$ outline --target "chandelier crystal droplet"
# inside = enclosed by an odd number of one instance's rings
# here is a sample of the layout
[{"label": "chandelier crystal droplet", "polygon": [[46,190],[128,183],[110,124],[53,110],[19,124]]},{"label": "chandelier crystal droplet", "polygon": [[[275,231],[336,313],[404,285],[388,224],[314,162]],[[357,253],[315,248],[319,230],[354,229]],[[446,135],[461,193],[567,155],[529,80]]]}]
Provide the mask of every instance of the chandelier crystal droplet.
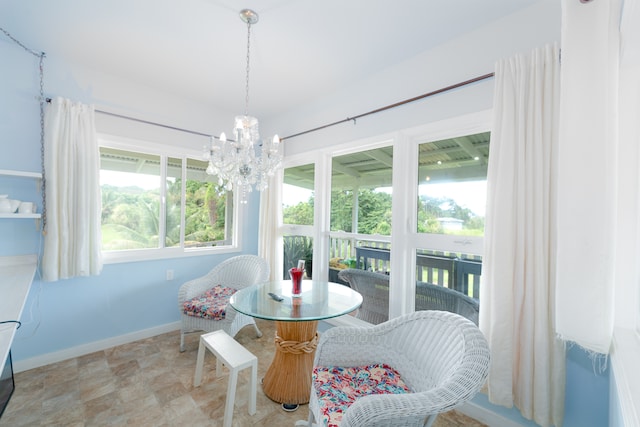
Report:
[{"label": "chandelier crystal droplet", "polygon": [[[247,25],[246,87],[244,115],[235,117],[234,134],[234,140],[227,140],[225,133],[221,133],[219,137],[212,137],[209,145],[205,146],[204,158],[208,161],[207,174],[217,176],[219,185],[224,187],[227,191],[238,192],[240,203],[247,204],[247,194],[253,191],[253,187],[260,191],[266,190],[269,179],[281,165],[282,159],[279,139],[277,135],[265,141],[261,140],[258,127],[258,119],[248,115],[251,26],[258,21],[257,13],[249,9],[243,9],[240,13],[240,17]],[[259,156],[255,151],[261,146]]]}]

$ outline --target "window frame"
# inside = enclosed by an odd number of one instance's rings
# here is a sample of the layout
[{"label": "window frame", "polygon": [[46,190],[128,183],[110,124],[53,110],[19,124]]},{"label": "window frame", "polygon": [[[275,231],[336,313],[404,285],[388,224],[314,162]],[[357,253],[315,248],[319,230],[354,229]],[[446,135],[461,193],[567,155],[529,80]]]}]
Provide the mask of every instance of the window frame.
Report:
[{"label": "window frame", "polygon": [[[103,263],[107,264],[155,260],[240,252],[242,251],[242,236],[240,224],[243,219],[243,209],[239,208],[239,202],[237,194],[233,193],[232,232],[232,244],[223,246],[188,248],[184,248],[185,208],[185,195],[187,175],[187,159],[202,160],[202,154],[192,149],[155,142],[123,137],[105,133],[97,133],[98,148],[109,148],[160,156],[160,203],[161,207],[159,216],[161,236],[159,237],[160,247],[156,248],[109,251],[102,251]],[[166,219],[166,187],[167,163],[168,158],[181,159],[182,163],[181,179],[182,183],[181,212],[180,246],[174,247],[165,247]]]},{"label": "window frame", "polygon": [[[318,247],[318,243],[317,223],[318,219],[317,200],[317,192],[318,166],[317,162],[311,161],[306,157],[300,156],[293,158],[283,159],[282,173],[278,175],[282,178],[279,184],[282,190],[284,182],[284,171],[287,169],[310,164],[314,164],[314,212],[312,225],[300,224],[284,224],[283,219],[282,199],[277,206],[279,220],[277,246],[276,251],[284,256],[284,246],[283,242],[285,236],[299,236],[311,238],[313,243],[314,279],[317,273],[316,266],[316,257],[319,252]],[[275,277],[284,277],[283,266],[279,265],[274,268]]]},{"label": "window frame", "polygon": [[[328,280],[329,249],[330,237],[354,237],[361,238],[368,235],[330,231],[331,167],[333,157],[392,145],[393,151],[392,187],[406,189],[406,191],[392,191],[392,229],[390,239],[392,249],[389,305],[392,318],[415,310],[415,294],[416,249],[428,248],[469,253],[482,256],[484,238],[477,236],[463,236],[417,233],[417,216],[418,172],[417,156],[419,144],[453,137],[491,131],[491,110],[484,110],[415,127],[326,147],[286,157],[283,166],[290,167],[315,162],[314,204],[314,226],[284,225],[280,223],[280,237],[285,233],[306,234],[314,238],[314,279]],[[371,235],[372,240],[380,240],[381,236]],[[385,241],[390,236],[383,236]]]},{"label": "window frame", "polygon": [[[483,256],[484,236],[460,236],[440,234],[418,233],[417,228],[418,161],[419,145],[427,141],[437,141],[461,135],[467,135],[490,131],[492,109],[478,112],[459,116],[427,124],[400,132],[400,137],[394,148],[394,169],[393,184],[399,183],[406,191],[393,193],[393,209],[392,246],[394,253],[391,257],[391,279],[389,303],[391,318],[415,311],[416,263],[417,250],[426,248],[438,250],[469,253]],[[406,258],[412,261],[410,266],[404,265]],[[406,286],[394,286],[394,282],[404,284]]]}]

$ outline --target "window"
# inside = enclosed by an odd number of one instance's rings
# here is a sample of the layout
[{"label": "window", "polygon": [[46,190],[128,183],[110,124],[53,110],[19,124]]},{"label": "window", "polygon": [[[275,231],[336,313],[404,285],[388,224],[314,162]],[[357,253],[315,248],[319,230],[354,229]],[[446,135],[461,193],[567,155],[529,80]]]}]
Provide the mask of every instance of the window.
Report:
[{"label": "window", "polygon": [[329,279],[334,282],[343,283],[338,276],[339,270],[349,267],[363,269],[388,274],[390,270],[390,240],[392,224],[392,194],[393,146],[388,145],[377,148],[332,157],[330,225],[331,236],[329,250]]},{"label": "window", "polygon": [[418,249],[416,255],[416,278],[417,282],[423,282],[445,287],[455,290],[477,299],[479,298],[479,291],[482,262],[481,257],[463,253],[428,250],[424,249]]},{"label": "window", "polygon": [[217,184],[217,179],[206,174],[206,162],[190,158],[171,156],[164,153],[154,153],[142,147],[126,149],[109,145],[108,141],[101,141],[100,154],[100,182],[102,194],[102,248],[105,254],[126,253],[129,261],[136,253],[142,258],[177,256],[191,251],[233,246],[233,196]]},{"label": "window", "polygon": [[176,158],[168,158],[167,175],[165,181],[166,206],[165,225],[165,247],[175,247],[180,246],[181,200],[182,188],[181,182],[182,170],[182,159]]},{"label": "window", "polygon": [[469,239],[478,239],[484,237],[484,227],[490,131],[420,143],[418,147],[417,218],[416,223],[420,247],[416,248],[416,281],[430,283],[456,290],[474,298],[479,298],[479,287],[481,271],[481,256],[454,249],[457,242],[465,242]]},{"label": "window", "polygon": [[314,183],[315,167],[313,163],[284,169],[284,181],[282,194],[283,219],[283,224],[313,225],[314,221]]},{"label": "window", "polygon": [[156,248],[160,247],[159,239],[160,233],[159,227],[160,207],[160,156],[140,153],[128,152],[122,150],[101,148],[100,153],[101,162],[100,183],[102,194],[102,250],[123,250]]},{"label": "window", "polygon": [[185,221],[184,246],[189,248],[213,246],[224,246],[233,244],[233,228],[233,200],[232,193],[227,191],[217,183],[217,178],[213,178],[216,182],[212,182],[210,177],[206,173],[207,162],[187,158],[187,176],[185,194]]},{"label": "window", "polygon": [[[385,135],[380,138],[372,137],[298,154],[287,161],[302,163],[314,158],[313,163],[284,170],[283,198],[292,191],[291,183],[298,181],[297,187],[315,188],[315,193],[306,206],[309,218],[313,209],[315,221],[302,220],[303,216],[283,218],[283,237],[297,240],[300,236],[313,237],[316,279],[341,283],[337,274],[344,268],[366,269],[389,275],[389,316],[394,317],[416,308],[417,282],[426,282],[457,290],[478,299],[484,234],[484,214],[491,115],[491,111],[487,110]],[[315,171],[315,186],[311,185],[305,170]]]},{"label": "window", "polygon": [[331,212],[331,231],[341,231],[364,234],[375,234],[389,236],[391,232],[391,202],[393,147],[389,146],[370,150],[334,157],[332,161]]},{"label": "window", "polygon": [[285,168],[283,175],[282,207],[284,228],[283,237],[283,279],[289,279],[288,269],[297,266],[299,260],[305,260],[305,271],[307,278],[312,278],[313,270],[313,241],[314,209],[315,203],[314,199],[315,165],[311,163],[293,167]]},{"label": "window", "polygon": [[486,184],[489,143],[489,131],[480,134],[470,135],[423,143],[419,145],[418,164],[418,217],[417,226],[418,232],[457,235],[484,236],[484,218],[486,199]]}]

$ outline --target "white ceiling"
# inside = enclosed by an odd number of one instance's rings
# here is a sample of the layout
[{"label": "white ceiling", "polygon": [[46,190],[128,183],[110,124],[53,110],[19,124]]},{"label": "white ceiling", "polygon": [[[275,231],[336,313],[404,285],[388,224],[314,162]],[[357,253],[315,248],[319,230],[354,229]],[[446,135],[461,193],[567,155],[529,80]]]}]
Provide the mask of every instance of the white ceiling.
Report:
[{"label": "white ceiling", "polygon": [[[220,109],[242,113],[244,109],[245,72],[247,28],[238,15],[240,8],[251,8],[259,14],[260,21],[252,27],[249,113],[260,117],[283,113],[347,86],[390,65],[410,58],[437,45],[529,6],[541,0],[249,0],[243,2],[224,0],[0,0],[0,26],[34,50],[46,52],[48,59],[74,63],[202,102],[210,103]],[[0,33],[0,42],[7,42],[5,35]]]}]

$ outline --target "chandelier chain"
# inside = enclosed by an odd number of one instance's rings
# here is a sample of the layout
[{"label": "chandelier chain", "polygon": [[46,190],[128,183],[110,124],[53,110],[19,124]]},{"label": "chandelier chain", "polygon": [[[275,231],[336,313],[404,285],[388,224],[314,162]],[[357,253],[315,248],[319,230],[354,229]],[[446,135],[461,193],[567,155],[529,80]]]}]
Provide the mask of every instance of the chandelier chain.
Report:
[{"label": "chandelier chain", "polygon": [[234,125],[234,140],[228,140],[223,132],[218,138],[212,137],[209,144],[205,146],[203,156],[209,162],[205,173],[218,177],[218,187],[228,191],[235,191],[241,204],[247,204],[247,194],[252,192],[254,186],[259,192],[267,188],[270,178],[280,166],[282,161],[282,156],[280,148],[280,140],[277,135],[264,141],[260,137],[258,119],[248,115],[251,42],[251,25],[258,22],[258,16],[253,10],[245,9],[240,11],[240,19],[247,24],[246,70],[245,91],[245,105],[244,116],[235,116]]},{"label": "chandelier chain", "polygon": [[1,27],[0,26],[0,31],[2,32],[10,39],[15,43],[21,47],[26,51],[37,57],[44,57],[46,53],[42,52],[38,52],[31,49],[26,46],[18,40],[11,35],[8,31]]},{"label": "chandelier chain", "polygon": [[247,23],[247,44],[246,67],[246,71],[245,94],[245,106],[244,115],[246,116],[248,115],[249,95],[249,85],[250,63],[250,47],[251,27],[251,23],[249,20]]},{"label": "chandelier chain", "polygon": [[46,234],[47,216],[46,189],[45,158],[45,150],[44,117],[45,115],[44,108],[46,100],[44,96],[44,53],[41,53],[39,61],[39,70],[40,108],[40,144],[42,176],[41,182],[42,204],[42,212],[41,216],[42,220],[42,230]]}]

